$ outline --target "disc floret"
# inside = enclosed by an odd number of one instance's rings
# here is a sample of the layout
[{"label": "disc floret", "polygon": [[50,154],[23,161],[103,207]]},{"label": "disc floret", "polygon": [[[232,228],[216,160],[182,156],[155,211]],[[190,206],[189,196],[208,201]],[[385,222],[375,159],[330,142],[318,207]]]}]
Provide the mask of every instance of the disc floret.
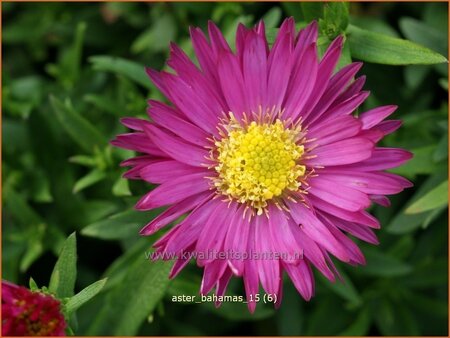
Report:
[{"label": "disc floret", "polygon": [[302,183],[298,179],[305,175],[306,166],[297,163],[304,153],[304,146],[297,143],[299,128],[287,128],[281,120],[277,119],[273,122],[269,121],[258,123],[254,121],[243,126],[232,119],[226,127],[227,131],[222,139],[215,142],[217,156],[215,169],[218,175],[214,183],[217,190],[224,195],[241,203],[245,203],[257,210],[259,216],[267,206],[268,201],[277,198],[287,191],[297,191]]}]

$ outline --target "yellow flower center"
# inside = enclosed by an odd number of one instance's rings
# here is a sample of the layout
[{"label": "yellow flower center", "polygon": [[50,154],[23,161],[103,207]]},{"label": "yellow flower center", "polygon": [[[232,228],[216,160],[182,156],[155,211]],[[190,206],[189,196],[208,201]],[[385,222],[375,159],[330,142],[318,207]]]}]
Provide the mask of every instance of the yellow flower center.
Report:
[{"label": "yellow flower center", "polygon": [[241,203],[246,203],[257,210],[258,215],[262,214],[263,210],[267,205],[267,201],[282,195],[285,190],[297,191],[302,183],[297,179],[304,175],[306,167],[296,162],[304,154],[304,146],[296,144],[296,139],[299,133],[299,128],[290,129],[285,127],[282,121],[278,119],[274,122],[258,123],[252,122],[244,128],[231,117],[230,124],[225,127],[229,133],[220,140],[215,142],[216,149],[218,154],[216,158],[217,162],[215,169],[218,175],[214,183],[219,192]]}]

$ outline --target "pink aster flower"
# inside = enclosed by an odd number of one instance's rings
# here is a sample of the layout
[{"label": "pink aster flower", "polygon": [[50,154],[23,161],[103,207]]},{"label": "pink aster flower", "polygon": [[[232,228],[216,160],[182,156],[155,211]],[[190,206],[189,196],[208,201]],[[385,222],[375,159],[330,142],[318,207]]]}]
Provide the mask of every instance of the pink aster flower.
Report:
[{"label": "pink aster flower", "polygon": [[38,292],[32,292],[24,287],[15,285],[6,281],[2,281],[2,336],[65,336],[66,323],[64,317],[61,312],[60,302],[51,296]]},{"label": "pink aster flower", "polygon": [[272,48],[267,43],[263,21],[251,30],[239,25],[236,36],[236,52],[232,51],[217,27],[211,21],[208,26],[209,41],[200,29],[194,28],[190,31],[199,69],[178,46],[172,44],[168,64],[176,73],[147,69],[148,76],[172,104],[150,100],[148,111],[150,121],[126,117],[121,122],[134,132],[116,136],[113,145],[143,153],[122,163],[133,168],[123,176],[160,185],[140,199],[135,208],[143,211],[164,206],[170,206],[142,229],[141,234],[149,236],[185,214],[184,220],[173,227],[154,245],[157,253],[164,254],[167,260],[177,255],[170,277],[176,276],[193,256],[204,270],[200,293],[207,294],[214,288],[217,296],[223,296],[232,275],[242,277],[250,311],[254,311],[259,285],[279,303],[282,297],[282,276],[285,271],[305,300],[309,300],[314,293],[313,266],[332,282],[338,275],[330,256],[353,265],[365,263],[364,256],[358,247],[346,234],[374,244],[378,243],[373,230],[380,227],[379,221],[365,210],[373,203],[389,206],[387,195],[395,194],[412,185],[405,178],[383,171],[399,166],[411,158],[411,153],[401,149],[378,147],[377,142],[400,127],[401,121],[385,119],[396,110],[396,106],[381,106],[356,116],[352,114],[370,94],[363,90],[364,76],[354,79],[362,63],[352,63],[334,73],[343,45],[343,37],[336,37],[320,60],[317,51],[317,23],[313,23],[296,33],[294,19],[290,18],[283,22]]}]

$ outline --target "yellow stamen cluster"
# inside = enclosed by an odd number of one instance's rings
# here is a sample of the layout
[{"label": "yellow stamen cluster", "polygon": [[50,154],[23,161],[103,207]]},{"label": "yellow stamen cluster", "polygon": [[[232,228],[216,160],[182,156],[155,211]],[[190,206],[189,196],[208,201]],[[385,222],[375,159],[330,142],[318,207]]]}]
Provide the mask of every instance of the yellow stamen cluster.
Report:
[{"label": "yellow stamen cluster", "polygon": [[297,179],[305,174],[306,167],[296,162],[304,154],[304,146],[295,144],[299,130],[286,128],[281,120],[278,119],[274,122],[255,123],[254,121],[244,127],[237,123],[231,123],[227,128],[228,134],[220,140],[215,142],[216,149],[218,154],[216,158],[217,162],[215,169],[219,174],[214,183],[219,192],[241,203],[246,203],[257,210],[258,215],[262,214],[263,210],[267,205],[267,201],[282,195],[285,190],[297,191],[302,183]]}]

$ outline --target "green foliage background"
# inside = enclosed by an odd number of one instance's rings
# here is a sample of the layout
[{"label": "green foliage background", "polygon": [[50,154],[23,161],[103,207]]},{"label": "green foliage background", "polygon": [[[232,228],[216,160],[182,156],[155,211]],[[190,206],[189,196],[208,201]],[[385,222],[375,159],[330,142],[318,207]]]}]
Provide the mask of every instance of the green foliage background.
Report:
[{"label": "green foliage background", "polygon": [[[72,330],[78,335],[243,335],[447,335],[448,231],[447,216],[448,106],[447,102],[448,78],[446,58],[448,47],[446,3],[353,3],[349,4],[297,3],[2,3],[3,37],[2,92],[3,278],[24,285],[33,277],[32,289],[49,285],[49,290],[64,298]],[[383,141],[385,146],[403,147],[414,152],[415,158],[405,166],[393,170],[413,180],[415,187],[393,198],[391,208],[373,207],[372,212],[381,219],[382,229],[378,231],[380,246],[360,244],[367,259],[367,266],[356,268],[338,264],[346,283],[330,284],[316,273],[316,296],[309,302],[304,302],[289,281],[285,281],[285,295],[280,311],[260,303],[254,316],[249,314],[244,304],[225,303],[219,310],[211,304],[181,304],[170,301],[173,295],[198,295],[201,272],[193,263],[173,281],[166,280],[170,264],[147,262],[144,253],[161,233],[148,238],[138,237],[138,229],[159,212],[137,213],[132,207],[138,197],[151,187],[143,183],[123,181],[118,163],[132,153],[111,148],[107,141],[126,130],[117,122],[123,116],[145,116],[146,98],[162,99],[161,95],[145,76],[143,65],[162,70],[168,54],[168,42],[174,40],[192,56],[188,33],[189,24],[205,28],[208,18],[217,23],[231,43],[238,21],[250,25],[263,17],[272,38],[282,19],[292,15],[300,25],[317,18],[321,28],[320,44],[322,52],[334,36],[345,32],[346,40],[341,66],[356,58],[368,61],[359,73],[368,75],[365,88],[373,92],[363,109],[386,104],[400,105],[393,117],[404,119],[403,128]],[[236,279],[230,286],[229,294],[242,294],[242,282]]]}]

